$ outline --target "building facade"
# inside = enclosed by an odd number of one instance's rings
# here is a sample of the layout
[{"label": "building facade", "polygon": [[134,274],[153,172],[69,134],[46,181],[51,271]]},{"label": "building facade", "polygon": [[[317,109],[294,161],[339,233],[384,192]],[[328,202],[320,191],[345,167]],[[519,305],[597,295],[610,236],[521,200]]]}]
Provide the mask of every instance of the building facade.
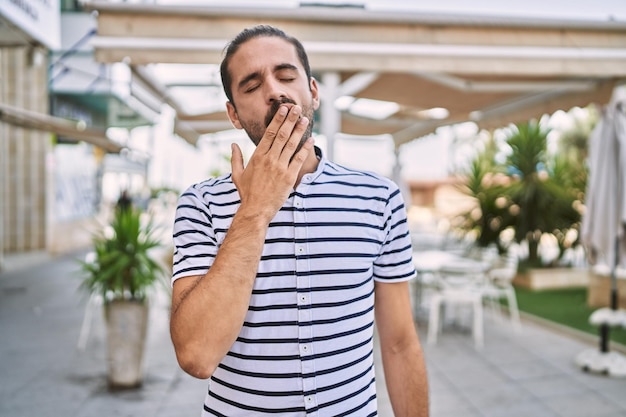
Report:
[{"label": "building facade", "polygon": [[[47,244],[47,218],[48,214],[47,195],[49,185],[46,160],[51,148],[51,134],[19,123],[5,123],[4,118],[0,125],[0,263],[5,252],[44,250]],[[1,2],[0,7],[0,95],[1,113],[7,113],[6,106],[24,113],[47,114],[49,109],[47,77],[48,50],[60,47],[59,26],[60,12],[58,1],[39,2],[26,0],[19,2]]]},{"label": "building facade", "polygon": [[107,170],[145,173],[146,155],[138,157],[129,151],[128,143],[110,139],[106,132],[113,126],[125,130],[129,138],[134,127],[150,125],[159,112],[160,102],[154,100],[147,105],[131,95],[133,85],[128,67],[124,64],[107,65],[95,62],[89,40],[96,31],[96,22],[91,14],[82,10],[78,2],[71,0],[22,0],[0,2],[0,270],[6,254],[37,251],[61,253],[88,246],[100,211],[102,177]]}]

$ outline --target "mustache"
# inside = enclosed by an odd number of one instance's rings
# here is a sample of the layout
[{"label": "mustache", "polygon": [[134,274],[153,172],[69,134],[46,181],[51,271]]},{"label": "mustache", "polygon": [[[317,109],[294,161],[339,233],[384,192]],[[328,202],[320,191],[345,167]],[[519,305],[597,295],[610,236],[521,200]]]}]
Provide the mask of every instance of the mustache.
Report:
[{"label": "mustache", "polygon": [[269,126],[276,113],[280,107],[281,105],[287,103],[296,105],[295,101],[289,98],[285,97],[282,97],[278,100],[273,101],[271,106],[265,118],[265,127]]}]

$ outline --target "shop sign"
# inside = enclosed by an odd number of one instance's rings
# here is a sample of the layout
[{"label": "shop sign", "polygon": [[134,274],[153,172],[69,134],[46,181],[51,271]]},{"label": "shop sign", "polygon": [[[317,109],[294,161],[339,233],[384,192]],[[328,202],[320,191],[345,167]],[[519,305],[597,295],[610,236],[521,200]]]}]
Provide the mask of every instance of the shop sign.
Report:
[{"label": "shop sign", "polygon": [[57,50],[61,48],[60,37],[60,13],[59,0],[0,0],[0,15],[38,42],[51,50]]}]

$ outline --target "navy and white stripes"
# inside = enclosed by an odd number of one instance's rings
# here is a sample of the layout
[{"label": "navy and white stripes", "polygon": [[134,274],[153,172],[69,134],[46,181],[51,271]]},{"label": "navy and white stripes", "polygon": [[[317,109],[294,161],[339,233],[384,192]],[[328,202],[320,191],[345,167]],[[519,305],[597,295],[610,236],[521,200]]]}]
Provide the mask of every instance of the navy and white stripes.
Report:
[{"label": "navy and white stripes", "polygon": [[[401,195],[396,185],[388,179],[369,173],[351,170],[322,159],[316,172],[306,175],[270,224],[244,325],[237,340],[212,376],[204,407],[204,416],[247,416],[251,414],[281,416],[368,416],[377,414],[373,356],[374,282],[404,282],[414,276],[406,215]],[[174,225],[174,279],[207,273],[239,205],[239,196],[229,175],[194,185],[181,195]]]}]

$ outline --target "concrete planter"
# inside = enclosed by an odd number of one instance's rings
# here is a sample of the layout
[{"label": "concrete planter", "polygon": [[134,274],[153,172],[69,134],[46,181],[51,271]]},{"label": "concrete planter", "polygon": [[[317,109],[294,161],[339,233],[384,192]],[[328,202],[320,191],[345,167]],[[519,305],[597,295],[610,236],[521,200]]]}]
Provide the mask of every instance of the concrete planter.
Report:
[{"label": "concrete planter", "polygon": [[105,304],[105,314],[107,330],[108,385],[110,389],[127,389],[141,386],[143,379],[143,358],[148,320],[148,304],[137,301],[113,301]]},{"label": "concrete planter", "polygon": [[[611,287],[611,280],[610,271],[597,271],[595,270],[590,272],[590,279],[587,297],[587,302],[588,306],[594,308],[609,307],[611,297],[610,293]],[[618,296],[618,307],[626,310],[626,271],[618,270],[616,277]]]},{"label": "concrete planter", "polygon": [[544,268],[540,269],[531,269],[523,273],[518,274],[512,283],[517,286],[534,290],[542,290],[577,287],[586,287],[589,283],[589,272],[587,269],[575,268]]}]

